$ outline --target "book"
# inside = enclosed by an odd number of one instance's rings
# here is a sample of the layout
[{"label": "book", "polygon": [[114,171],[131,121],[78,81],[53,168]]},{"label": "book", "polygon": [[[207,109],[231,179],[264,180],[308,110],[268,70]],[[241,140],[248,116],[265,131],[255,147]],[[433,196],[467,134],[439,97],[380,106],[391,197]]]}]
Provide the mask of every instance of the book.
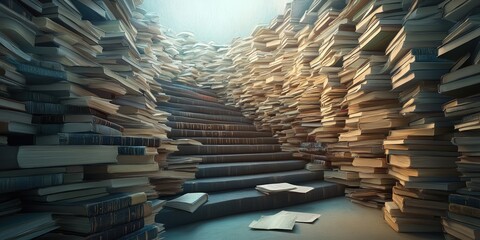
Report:
[{"label": "book", "polygon": [[192,213],[196,210],[202,205],[206,202],[208,201],[208,194],[204,193],[187,193],[183,195],[174,199],[170,200],[165,203],[165,206],[178,209]]},{"label": "book", "polygon": [[4,177],[0,177],[0,193],[5,194],[3,193],[15,192],[19,191],[32,189],[34,188],[51,186],[64,184],[65,180],[65,173],[52,173],[50,174],[43,174],[28,176],[18,176]]},{"label": "book", "polygon": [[272,184],[257,185],[256,188],[256,189],[264,193],[273,193],[282,192],[286,191],[293,190],[297,187],[296,186],[288,183],[276,183]]},{"label": "book", "polygon": [[136,220],[143,219],[144,215],[144,205],[141,203],[129,207],[120,209],[115,211],[103,214],[90,217],[82,216],[74,216],[64,215],[56,216],[55,219],[57,223],[60,227],[60,230],[79,233],[84,234],[88,234],[95,233],[107,230],[112,227],[123,224],[136,221]]},{"label": "book", "polygon": [[147,200],[144,191],[139,193],[120,193],[93,199],[75,202],[40,203],[35,203],[29,204],[27,208],[29,211],[44,212],[51,212],[55,214],[68,215],[74,215],[91,217],[94,216],[104,214],[122,209],[131,206],[143,203]]},{"label": "book", "polygon": [[136,146],[159,147],[162,141],[159,138],[149,137],[143,137],[121,136],[109,136],[93,134],[87,134],[65,133],[60,133],[56,135],[44,136],[40,136],[36,138],[36,143],[46,145],[107,145],[130,146]]},{"label": "book", "polygon": [[7,146],[0,146],[2,153],[4,153],[4,162],[1,168],[2,170],[22,168],[50,167],[57,166],[63,166],[82,165],[102,163],[115,163],[118,154],[118,150],[116,146],[109,146],[87,145],[77,146],[79,145],[62,146],[58,145],[54,146],[21,146],[17,147]]},{"label": "book", "polygon": [[472,196],[463,195],[457,194],[450,194],[449,197],[449,202],[452,203],[456,204],[463,205],[476,208],[480,208],[480,198],[479,198]]}]

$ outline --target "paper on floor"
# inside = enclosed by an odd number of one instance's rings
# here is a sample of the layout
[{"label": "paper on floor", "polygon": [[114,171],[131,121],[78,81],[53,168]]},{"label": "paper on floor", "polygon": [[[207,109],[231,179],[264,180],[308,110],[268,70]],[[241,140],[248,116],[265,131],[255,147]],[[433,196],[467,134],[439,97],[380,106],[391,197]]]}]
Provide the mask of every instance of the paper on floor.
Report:
[{"label": "paper on floor", "polygon": [[271,184],[257,185],[256,188],[257,190],[262,192],[266,194],[281,192],[287,191],[289,192],[302,193],[306,193],[314,189],[312,188],[314,187],[302,186],[295,185],[288,183],[273,183],[275,184]]},{"label": "paper on floor", "polygon": [[295,221],[299,223],[312,223],[321,216],[320,214],[308,213],[300,212],[282,211],[274,215],[294,215],[296,220]]},{"label": "paper on floor", "polygon": [[291,214],[274,214],[276,215],[267,216],[263,216],[257,221],[255,221],[255,220],[250,223],[249,227],[253,229],[274,230],[291,230],[294,228],[296,216]]}]

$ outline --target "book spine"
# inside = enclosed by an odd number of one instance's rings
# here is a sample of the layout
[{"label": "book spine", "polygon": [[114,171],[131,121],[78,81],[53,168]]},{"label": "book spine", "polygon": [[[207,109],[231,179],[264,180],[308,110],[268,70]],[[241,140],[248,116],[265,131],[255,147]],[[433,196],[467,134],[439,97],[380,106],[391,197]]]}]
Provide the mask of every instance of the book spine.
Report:
[{"label": "book spine", "polygon": [[143,146],[122,146],[118,148],[118,154],[121,155],[145,155],[146,153],[146,148]]},{"label": "book spine", "polygon": [[66,80],[67,76],[65,71],[58,71],[44,68],[22,63],[16,63],[15,65],[17,69],[17,71],[27,76],[38,77],[44,77],[52,79],[52,78],[62,80]]},{"label": "book spine", "polygon": [[415,48],[411,49],[412,56],[413,55],[417,56],[420,55],[431,55],[438,56],[438,52],[437,48],[430,48],[426,47],[428,48]]},{"label": "book spine", "polygon": [[116,211],[120,209],[129,207],[132,203],[133,199],[135,196],[131,194],[127,194],[129,195],[121,195],[115,198],[106,199],[106,200],[100,202],[90,203],[85,205],[86,212],[86,216],[91,217]]},{"label": "book spine", "polygon": [[32,101],[28,101],[24,103],[26,107],[26,112],[31,114],[48,115],[52,115],[75,114],[88,114],[96,116],[103,118],[107,117],[105,114],[93,109],[86,107],[75,106],[58,104],[54,103],[36,102]]},{"label": "book spine", "polygon": [[143,228],[145,224],[144,223],[144,219],[142,218],[125,224],[119,225],[104,231],[100,232],[87,236],[85,236],[85,240],[114,240]]},{"label": "book spine", "polygon": [[60,102],[54,97],[53,96],[38,92],[23,91],[25,92],[21,92],[13,94],[12,93],[12,98],[18,101],[22,101],[23,102],[27,101],[40,102],[52,103],[56,103]]},{"label": "book spine", "polygon": [[415,58],[415,62],[435,62],[439,61],[439,57],[438,59],[437,55],[416,55]]},{"label": "book spine", "polygon": [[455,213],[462,215],[471,216],[471,217],[480,218],[480,209],[458,204],[451,203],[450,205],[449,203],[449,211]]},{"label": "book spine", "polygon": [[32,123],[37,124],[57,124],[64,123],[64,115],[34,115],[32,119]]},{"label": "book spine", "polygon": [[130,146],[137,146],[160,147],[160,138],[149,138],[135,137],[113,136],[105,136],[93,134],[81,134],[59,133],[59,144],[62,145],[107,145]]},{"label": "book spine", "polygon": [[0,193],[5,193],[31,189],[35,188],[46,187],[50,186],[63,184],[64,180],[64,173],[58,173],[56,174],[39,175],[29,176],[22,176],[16,177],[0,178]]},{"label": "book spine", "polygon": [[[38,124],[60,124],[67,123],[65,120],[65,115],[37,115],[33,116],[32,122]],[[94,125],[99,125],[109,127],[121,132],[125,129],[121,126],[110,121],[94,116],[92,121],[90,122]]]},{"label": "book spine", "polygon": [[144,207],[142,203],[137,205],[133,206],[113,212],[105,214],[95,216],[90,218],[91,233],[93,233],[106,230],[116,225],[128,223],[138,219],[143,218],[144,214]]},{"label": "book spine", "polygon": [[149,240],[157,238],[158,234],[158,229],[156,226],[152,225],[148,225],[137,231],[132,233],[125,236],[121,238],[118,239],[120,240]]},{"label": "book spine", "polygon": [[464,195],[454,194],[450,194],[449,197],[449,203],[453,203],[466,206],[477,208],[480,208],[480,199],[478,198],[473,197]]},{"label": "book spine", "polygon": [[121,125],[116,124],[112,122],[98,117],[94,117],[92,123],[94,124],[106,126],[117,130],[123,133],[124,129]]}]

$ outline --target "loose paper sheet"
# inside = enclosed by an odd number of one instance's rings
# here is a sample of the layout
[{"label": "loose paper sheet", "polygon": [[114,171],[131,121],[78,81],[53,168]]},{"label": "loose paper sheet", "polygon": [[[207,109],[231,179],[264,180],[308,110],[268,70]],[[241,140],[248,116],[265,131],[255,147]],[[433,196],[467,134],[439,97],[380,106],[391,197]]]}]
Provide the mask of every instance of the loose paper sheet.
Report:
[{"label": "loose paper sheet", "polygon": [[257,221],[255,221],[255,220],[250,223],[249,227],[253,229],[275,230],[292,230],[295,224],[295,222],[296,216],[291,214],[284,214],[278,215],[280,214],[274,214],[276,215],[267,216],[263,216]]},{"label": "loose paper sheet", "polygon": [[296,219],[295,221],[299,223],[312,223],[321,216],[320,214],[308,213],[300,212],[282,211],[276,214],[277,215],[293,215],[297,218]]}]

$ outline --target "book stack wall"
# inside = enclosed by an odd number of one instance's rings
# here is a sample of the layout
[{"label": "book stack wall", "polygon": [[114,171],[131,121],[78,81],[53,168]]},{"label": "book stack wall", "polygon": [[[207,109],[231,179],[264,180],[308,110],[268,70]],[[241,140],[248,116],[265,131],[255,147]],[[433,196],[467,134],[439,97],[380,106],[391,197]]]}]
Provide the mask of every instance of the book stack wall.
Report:
[{"label": "book stack wall", "polygon": [[[14,239],[23,237],[34,238],[54,230],[58,228],[50,212],[40,213],[21,212],[23,207],[22,202],[17,192],[32,188],[63,184],[65,176],[72,174],[76,170],[64,168],[18,169],[17,161],[6,162],[6,154],[9,149],[14,151],[13,160],[16,160],[15,152],[17,148],[8,146],[10,136],[31,138],[32,134],[36,134],[36,129],[32,124],[32,115],[26,112],[26,107],[23,102],[14,100],[19,98],[15,94],[26,90],[26,80],[24,75],[18,72],[12,61],[32,61],[32,56],[20,48],[27,46],[33,46],[35,39],[36,26],[27,19],[33,15],[22,6],[14,3],[8,5],[0,4],[0,10],[5,13],[1,19],[7,24],[0,29],[1,49],[1,55],[0,66],[1,70],[0,81],[1,102],[0,107],[0,121],[1,129],[0,134],[2,153],[2,163],[0,170],[0,217],[2,237]],[[25,18],[13,11],[9,7],[25,12]],[[18,32],[24,30],[30,35],[25,35],[26,39],[18,36]],[[9,26],[8,23],[20,24],[23,28]],[[82,174],[83,169],[79,166],[77,173]],[[23,41],[14,42],[19,39]]]},{"label": "book stack wall", "polygon": [[[278,34],[266,27],[258,26],[252,34],[252,38],[249,51],[246,60],[247,61],[246,70],[250,72],[250,74],[240,76],[245,82],[241,87],[242,91],[241,96],[244,100],[240,107],[247,110],[248,114],[244,116],[253,120],[256,127],[260,130],[264,129],[268,131],[270,126],[262,124],[263,119],[268,119],[269,116],[264,114],[269,108],[273,110],[275,102],[275,98],[278,97],[278,85],[269,81],[273,79],[268,79],[268,72],[273,68],[272,64],[274,61],[274,53],[276,49],[276,45],[271,46],[271,42],[278,43]],[[251,73],[254,79],[247,78]]]},{"label": "book stack wall", "polygon": [[449,73],[443,75],[439,89],[440,93],[455,98],[443,105],[444,115],[454,121],[455,132],[451,142],[457,146],[460,156],[456,163],[462,181],[466,186],[449,195],[448,202],[448,212],[446,217],[442,219],[443,230],[451,237],[461,239],[479,239],[480,197],[479,179],[480,165],[478,160],[479,152],[479,129],[478,125],[480,111],[478,97],[478,76],[480,72],[479,51],[479,4],[467,1],[465,5],[455,8],[451,7],[451,2],[444,6],[443,18],[449,21],[457,22],[449,31],[438,50],[438,56],[455,62]]},{"label": "book stack wall", "polygon": [[231,59],[233,64],[235,73],[227,76],[229,80],[226,87],[226,99],[224,100],[226,104],[239,107],[241,106],[241,102],[240,102],[243,89],[242,84],[242,77],[248,74],[248,68],[247,56],[245,53],[249,51],[251,44],[252,36],[245,38],[239,38],[233,41],[225,56]]},{"label": "book stack wall", "polygon": [[[327,68],[319,69],[318,63],[327,57],[320,57],[321,52],[320,47],[324,42],[326,30],[335,20],[341,11],[345,6],[345,3],[341,1],[315,1],[310,7],[309,12],[316,12],[316,18],[313,26],[306,39],[307,44],[315,47],[315,53],[312,58],[308,63],[310,70],[312,84],[318,88],[320,92],[315,96],[320,106],[319,111],[316,117],[317,125],[307,133],[316,143],[324,145],[324,161],[326,168],[338,166],[348,160],[342,156],[339,151],[345,150],[342,146],[338,144],[338,134],[343,130],[345,110],[340,109],[340,105],[346,90],[344,86],[339,84],[336,73],[327,73]],[[327,51],[331,50],[335,51],[340,48],[336,47],[332,50],[331,46]],[[334,172],[330,172],[326,174],[326,178],[332,178],[329,174]],[[308,17],[308,10],[304,17]],[[338,64],[334,61],[333,66]],[[303,49],[302,44],[299,49]]]},{"label": "book stack wall", "polygon": [[[147,176],[156,177],[159,173],[159,161],[166,161],[159,157],[160,138],[166,138],[167,113],[156,109],[156,102],[168,100],[156,80],[162,74],[157,60],[164,55],[159,53],[162,36],[160,29],[154,23],[154,18],[136,7],[132,1],[108,1],[88,2],[76,1],[73,5],[66,2],[47,1],[36,7],[27,4],[8,1],[0,5],[6,24],[0,28],[2,40],[2,85],[2,111],[9,111],[2,115],[2,146],[2,153],[6,153],[2,170],[2,193],[3,213],[10,214],[20,211],[25,204],[21,204],[20,197],[31,209],[24,209],[21,215],[10,215],[7,219],[31,216],[32,225],[31,236],[37,236],[57,228],[58,232],[84,237],[114,239],[127,234],[141,235],[154,230],[156,236],[160,228],[150,226],[152,211],[144,211],[147,198],[151,199],[159,197]],[[107,198],[117,201],[124,192],[141,192],[145,201],[138,202],[134,209],[126,205],[111,212],[100,213],[78,214],[68,211],[51,211],[47,209],[77,204],[95,205]],[[101,219],[105,224],[99,227],[93,223]],[[78,229],[76,220],[84,224],[82,229]],[[145,224],[145,217],[150,217],[149,224]],[[56,226],[52,219],[62,223]],[[122,218],[126,215],[133,214],[131,218]],[[45,225],[38,225],[39,218]],[[29,213],[34,210],[45,213]],[[148,239],[155,239],[150,233]],[[33,209],[37,205],[43,209]]]},{"label": "book stack wall", "polygon": [[352,201],[366,206],[378,208],[382,207],[385,201],[391,198],[391,189],[395,181],[387,173],[387,166],[383,146],[383,141],[390,129],[405,125],[405,121],[398,112],[400,108],[397,99],[397,93],[390,92],[391,86],[390,76],[382,71],[387,61],[385,50],[388,44],[394,37],[400,28],[404,14],[402,10],[401,1],[392,1],[387,4],[382,4],[376,1],[372,1],[368,10],[356,18],[355,31],[358,35],[358,45],[347,55],[344,67],[352,72],[343,73],[344,81],[348,90],[343,103],[348,110],[348,118],[345,123],[347,132],[340,133],[339,141],[348,143],[349,150],[354,158],[351,166],[345,165],[341,166],[339,170],[359,173],[360,183],[360,189],[347,189],[346,194]]},{"label": "book stack wall", "polygon": [[318,18],[315,24],[313,32],[308,36],[319,46],[316,58],[311,61],[310,65],[314,73],[315,83],[322,89],[321,93],[317,96],[318,100],[321,104],[319,118],[321,125],[309,133],[316,141],[325,145],[327,162],[335,171],[325,171],[325,180],[354,186],[358,186],[358,174],[345,174],[337,170],[342,165],[351,165],[352,159],[349,152],[346,152],[346,145],[338,142],[339,133],[343,131],[346,117],[346,111],[340,107],[347,89],[340,81],[338,73],[341,69],[342,61],[341,55],[349,51],[357,42],[353,26],[350,22],[343,20],[339,17],[341,11],[346,7],[345,2],[339,1],[328,1],[318,6]]},{"label": "book stack wall", "polygon": [[393,202],[389,202],[384,209],[384,217],[388,224],[395,230],[399,232],[442,232],[440,217],[445,216],[448,208],[448,194],[462,187],[463,183],[459,181],[458,173],[453,163],[459,155],[456,148],[450,141],[453,130],[453,124],[451,120],[443,117],[442,106],[449,98],[438,93],[438,86],[441,76],[447,72],[454,64],[450,61],[437,58],[437,48],[441,44],[452,24],[442,18],[442,9],[439,1],[431,2],[415,2],[411,5],[403,23],[402,28],[389,45],[386,52],[389,59],[389,69],[392,76],[392,90],[400,92],[399,100],[402,105],[400,112],[409,122],[408,127],[392,130],[384,142],[384,146],[389,162],[389,173],[399,181],[393,189]]},{"label": "book stack wall", "polygon": [[307,140],[308,127],[302,126],[301,119],[311,113],[319,111],[314,109],[316,104],[309,100],[314,95],[317,90],[314,86],[309,93],[303,94],[310,85],[307,79],[308,73],[300,72],[301,67],[307,65],[308,57],[303,56],[301,51],[298,50],[301,36],[301,30],[312,22],[302,21],[302,17],[311,5],[312,1],[293,1],[285,10],[281,23],[272,22],[270,26],[279,34],[279,44],[275,56],[274,69],[271,73],[281,74],[278,78],[278,83],[282,85],[278,99],[280,104],[278,110],[271,120],[271,126],[275,129],[274,133],[278,138],[283,151],[298,151],[301,143]]},{"label": "book stack wall", "polygon": [[[151,89],[151,85],[158,85],[154,79],[157,74],[154,68],[145,64],[141,67],[141,60],[148,61],[147,55],[139,53],[139,48],[145,50],[145,40],[152,41],[153,36],[147,40],[144,33],[151,34],[160,34],[159,29],[150,24],[149,32],[140,32],[140,38],[144,37],[142,46],[137,47],[137,36],[139,32],[132,23],[139,22],[132,17],[134,13],[141,18],[141,12],[135,11],[135,6],[132,1],[125,4],[107,2],[107,11],[113,15],[110,19],[103,21],[95,21],[94,24],[105,32],[105,36],[101,39],[100,44],[103,48],[102,54],[98,56],[99,63],[111,70],[117,75],[123,78],[130,83],[135,83],[135,88],[127,91],[125,95],[116,97],[112,102],[119,105],[118,115],[111,117],[111,120],[125,127],[125,135],[142,136],[152,136],[162,138],[166,138],[166,132],[170,130],[165,124],[160,123],[160,121],[166,122],[167,113],[156,109],[156,98]],[[155,60],[154,56],[150,56],[150,61]]]}]

